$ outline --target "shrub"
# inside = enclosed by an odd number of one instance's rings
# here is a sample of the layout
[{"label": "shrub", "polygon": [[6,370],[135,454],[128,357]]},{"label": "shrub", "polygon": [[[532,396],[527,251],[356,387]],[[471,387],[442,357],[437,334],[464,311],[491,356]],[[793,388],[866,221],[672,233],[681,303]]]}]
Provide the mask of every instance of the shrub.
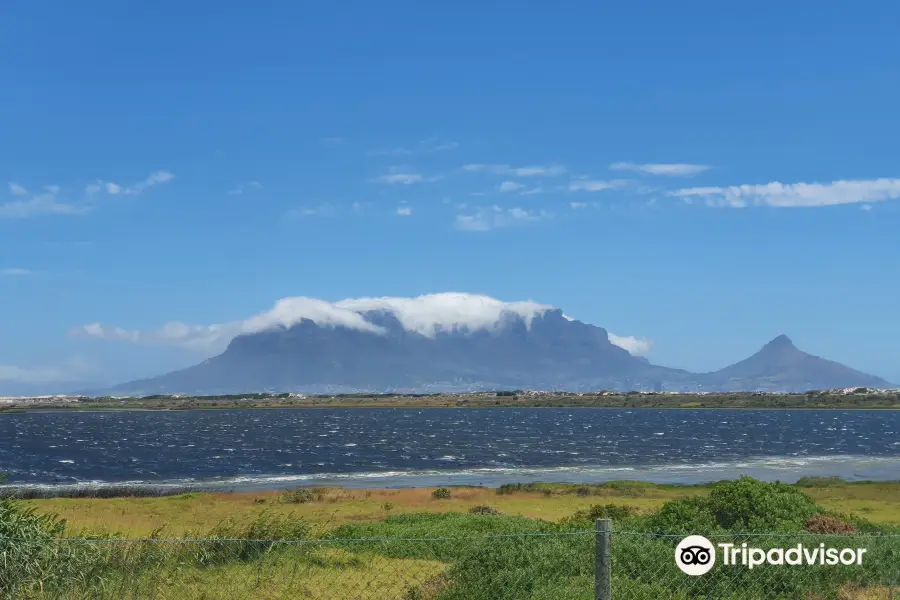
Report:
[{"label": "shrub", "polygon": [[811,477],[803,477],[798,480],[795,485],[802,488],[818,488],[841,487],[846,486],[846,481],[839,477],[825,477],[813,476]]},{"label": "shrub", "polygon": [[591,489],[585,486],[580,486],[575,489],[575,494],[578,496],[583,497],[591,495]]},{"label": "shrub", "polygon": [[632,517],[638,513],[639,509],[634,506],[609,503],[610,504],[599,504],[593,505],[587,509],[577,511],[569,517],[563,519],[561,523],[568,524],[572,524],[587,525],[599,519],[611,519],[615,521],[621,521]]},{"label": "shrub", "polygon": [[390,502],[386,502],[382,504],[382,509],[386,511],[390,511],[394,508],[394,504]]},{"label": "shrub", "polygon": [[447,488],[442,488],[435,489],[432,493],[432,498],[437,500],[438,499],[451,499],[451,491]]},{"label": "shrub", "polygon": [[708,501],[719,525],[726,529],[752,531],[760,530],[769,531],[801,531],[807,520],[823,511],[815,502],[798,488],[778,483],[768,483],[744,476],[735,481],[722,482],[714,486],[709,495]]},{"label": "shrub", "polygon": [[681,532],[704,533],[720,530],[743,531],[802,532],[808,520],[824,512],[818,505],[798,488],[778,483],[767,483],[745,476],[735,481],[727,481],[715,484],[707,498],[699,497],[669,501],[648,519],[651,529],[670,533]]},{"label": "shrub", "polygon": [[282,503],[297,504],[310,502],[314,501],[315,497],[312,491],[306,488],[296,488],[296,489],[282,493],[280,499]]},{"label": "shrub", "polygon": [[713,532],[720,529],[715,516],[707,500],[700,497],[692,497],[692,498],[672,500],[667,502],[648,518],[648,525],[651,530],[666,533],[695,533],[700,534]]},{"label": "shrub", "polygon": [[474,515],[481,515],[500,516],[504,513],[490,506],[482,505],[478,505],[470,508],[468,512]]},{"label": "shrub", "polygon": [[856,526],[832,516],[822,514],[811,518],[805,522],[805,528],[807,532],[818,534],[852,534],[857,532]]}]

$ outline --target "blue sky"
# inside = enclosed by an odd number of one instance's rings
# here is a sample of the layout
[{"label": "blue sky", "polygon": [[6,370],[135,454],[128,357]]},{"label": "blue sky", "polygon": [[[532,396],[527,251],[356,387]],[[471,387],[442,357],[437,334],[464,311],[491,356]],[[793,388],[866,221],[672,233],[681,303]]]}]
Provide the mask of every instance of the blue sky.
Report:
[{"label": "blue sky", "polygon": [[[746,356],[777,334],[786,333],[803,349],[900,382],[900,234],[900,138],[897,22],[900,10],[894,3],[759,2],[742,8],[719,2],[561,3],[530,6],[511,2],[234,2],[76,3],[48,0],[0,7],[0,393],[26,384],[48,389],[64,381],[116,382],[193,364],[212,351],[151,334],[171,321],[199,327],[245,319],[292,295],[329,300],[456,291],[551,304],[576,318],[646,342],[653,363],[712,371]],[[83,334],[86,324],[102,324],[94,336]]]}]

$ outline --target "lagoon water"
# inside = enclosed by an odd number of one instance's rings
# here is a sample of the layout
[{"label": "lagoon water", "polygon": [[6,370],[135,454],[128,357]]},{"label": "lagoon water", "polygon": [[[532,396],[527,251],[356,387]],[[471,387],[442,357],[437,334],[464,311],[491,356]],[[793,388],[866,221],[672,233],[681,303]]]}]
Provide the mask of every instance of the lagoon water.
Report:
[{"label": "lagoon water", "polygon": [[495,486],[503,483],[535,481],[594,482],[616,479],[638,479],[657,482],[698,483],[749,474],[763,479],[789,481],[808,475],[836,475],[851,479],[900,480],[900,411],[539,409],[406,409],[362,408],[189,411],[26,412],[0,415],[0,473],[9,473],[9,484],[58,485],[138,482],[179,485],[194,484],[231,489],[281,488],[305,484],[384,487],[458,484]]}]

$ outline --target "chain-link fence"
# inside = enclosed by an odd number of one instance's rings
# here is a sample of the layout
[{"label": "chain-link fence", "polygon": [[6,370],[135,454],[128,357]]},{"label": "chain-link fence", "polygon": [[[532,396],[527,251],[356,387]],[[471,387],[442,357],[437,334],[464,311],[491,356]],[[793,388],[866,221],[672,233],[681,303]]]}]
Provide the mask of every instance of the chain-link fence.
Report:
[{"label": "chain-link fence", "polygon": [[599,524],[597,541],[597,578],[596,599],[647,600],[655,599],[764,600],[776,599],[823,600],[900,600],[900,535],[847,535],[792,533],[733,533],[709,534],[705,537],[641,532],[606,532],[606,524]]},{"label": "chain-link fence", "polygon": [[[684,536],[612,530],[611,522],[603,520],[591,531],[470,535],[455,537],[254,540],[248,539],[92,539],[52,538],[37,540],[0,539],[0,597],[22,599],[98,600],[113,599],[176,599],[459,600],[638,600],[703,599],[900,600],[900,537],[883,535],[727,534],[709,536],[710,554],[704,554],[700,544],[680,545]],[[712,566],[704,575],[685,574],[676,562],[676,555],[686,567],[703,570],[711,559]],[[842,549],[854,549],[852,564],[844,564],[850,557]],[[837,564],[832,564],[830,549],[835,549]]]}]

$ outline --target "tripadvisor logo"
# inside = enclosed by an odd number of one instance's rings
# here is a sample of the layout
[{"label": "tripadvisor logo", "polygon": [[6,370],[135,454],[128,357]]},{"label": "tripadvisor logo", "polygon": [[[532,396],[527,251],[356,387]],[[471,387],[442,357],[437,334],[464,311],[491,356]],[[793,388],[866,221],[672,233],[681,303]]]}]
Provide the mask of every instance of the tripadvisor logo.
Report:
[{"label": "tripadvisor logo", "polygon": [[711,570],[716,561],[716,554],[714,546],[707,538],[697,535],[693,535],[685,538],[678,544],[675,550],[675,557],[676,565],[686,574],[696,576],[702,575]]},{"label": "tripadvisor logo", "polygon": [[723,566],[741,566],[749,569],[766,564],[771,565],[788,565],[792,566],[809,565],[831,566],[842,565],[861,565],[867,548],[840,548],[827,547],[822,543],[811,547],[798,544],[789,548],[774,548],[766,549],[751,547],[746,544],[720,543],[715,546],[706,537],[693,535],[685,538],[675,547],[675,562],[679,569],[688,575],[697,576],[702,575],[710,571],[716,563],[716,546],[721,550]]}]

